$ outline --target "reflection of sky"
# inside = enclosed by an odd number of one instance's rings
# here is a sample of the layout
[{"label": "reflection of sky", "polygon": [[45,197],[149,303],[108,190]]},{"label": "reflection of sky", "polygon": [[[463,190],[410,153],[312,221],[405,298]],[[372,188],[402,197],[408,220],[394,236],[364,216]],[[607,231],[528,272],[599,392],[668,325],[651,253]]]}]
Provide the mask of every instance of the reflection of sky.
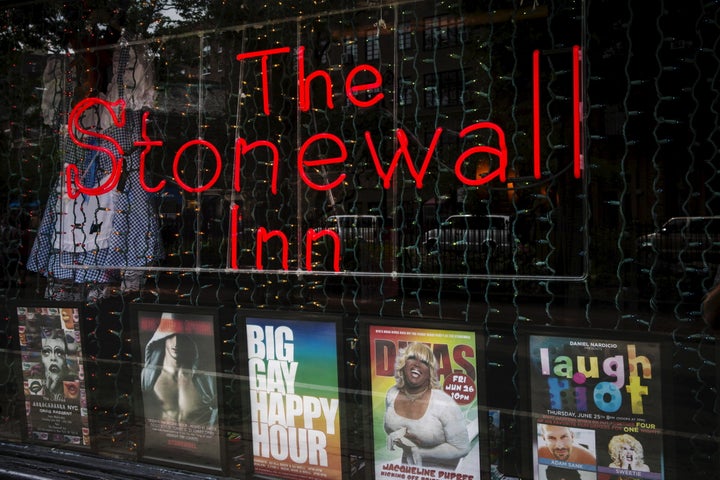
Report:
[{"label": "reflection of sky", "polygon": [[[162,16],[162,26],[167,27],[177,26],[181,23],[192,19],[183,18],[173,5],[169,5],[165,8],[164,8],[159,12]],[[153,34],[159,25],[158,21],[148,26],[148,33]]]}]

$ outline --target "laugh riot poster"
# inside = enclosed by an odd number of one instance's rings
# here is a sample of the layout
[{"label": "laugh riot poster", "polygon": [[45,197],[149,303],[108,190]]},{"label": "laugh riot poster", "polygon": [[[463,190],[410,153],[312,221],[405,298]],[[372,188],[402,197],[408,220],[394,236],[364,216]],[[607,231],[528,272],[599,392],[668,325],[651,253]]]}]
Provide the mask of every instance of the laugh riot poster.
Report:
[{"label": "laugh riot poster", "polygon": [[663,367],[660,342],[612,338],[594,338],[573,336],[529,335],[531,406],[533,415],[534,465],[536,479],[551,479],[563,474],[584,480],[610,480],[618,477],[640,479],[663,479],[662,436],[662,385],[660,375]]},{"label": "laugh riot poster", "polygon": [[478,356],[475,331],[416,328],[394,325],[369,325],[370,380],[372,396],[372,418],[375,479],[414,478],[420,480],[450,478],[477,480],[481,477],[480,423],[478,416],[478,384],[484,379],[478,379]]}]

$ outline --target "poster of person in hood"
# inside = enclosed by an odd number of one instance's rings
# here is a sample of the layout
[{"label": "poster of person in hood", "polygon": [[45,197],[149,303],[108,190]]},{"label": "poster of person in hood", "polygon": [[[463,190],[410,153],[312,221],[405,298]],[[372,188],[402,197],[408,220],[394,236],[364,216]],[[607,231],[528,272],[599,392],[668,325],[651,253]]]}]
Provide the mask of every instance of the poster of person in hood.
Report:
[{"label": "poster of person in hood", "polygon": [[17,306],[18,329],[22,360],[22,366],[28,437],[35,441],[66,444],[84,447],[90,446],[88,414],[79,324],[79,309],[71,307],[65,308],[40,306]]},{"label": "poster of person in hood", "polygon": [[211,313],[182,313],[174,311],[139,311],[137,315],[143,364],[140,374],[144,423],[143,455],[147,458],[212,469],[220,468],[221,454],[218,420],[218,402],[216,368],[215,316]]}]

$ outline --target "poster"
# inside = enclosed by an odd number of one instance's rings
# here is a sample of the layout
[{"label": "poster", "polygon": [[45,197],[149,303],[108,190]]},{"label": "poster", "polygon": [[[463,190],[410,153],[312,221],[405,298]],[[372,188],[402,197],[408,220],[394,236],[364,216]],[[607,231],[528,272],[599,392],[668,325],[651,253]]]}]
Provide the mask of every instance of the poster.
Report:
[{"label": "poster", "polygon": [[210,309],[155,305],[133,308],[133,314],[137,323],[138,343],[141,349],[137,380],[142,400],[141,418],[144,424],[144,435],[140,454],[144,459],[169,464],[176,464],[189,468],[213,471],[222,470],[223,448],[219,428],[219,406],[216,366],[217,349],[215,329],[218,311]]},{"label": "poster", "polygon": [[263,317],[251,315],[245,318],[248,354],[248,369],[250,404],[250,424],[253,452],[254,474],[286,479],[343,479],[340,396],[339,391],[337,325],[335,321],[319,321],[314,317],[285,317],[281,316]]},{"label": "poster", "polygon": [[81,447],[90,447],[90,434],[82,350],[82,340],[79,326],[80,310],[74,306],[18,306],[16,308],[21,358],[28,436],[33,441]]},{"label": "poster", "polygon": [[477,480],[481,478],[481,451],[481,434],[486,424],[479,419],[478,408],[481,391],[479,385],[485,380],[480,377],[478,366],[484,363],[478,359],[477,332],[467,330],[430,329],[396,325],[368,325],[367,335],[369,348],[374,464],[374,479],[412,478],[418,480],[440,479]]},{"label": "poster", "polygon": [[533,422],[534,478],[539,480],[570,479],[593,480],[644,479],[663,479],[663,470],[662,351],[662,345],[648,335],[640,341],[610,336],[583,337],[573,333],[566,336],[531,334],[528,339],[530,370],[531,407]]}]

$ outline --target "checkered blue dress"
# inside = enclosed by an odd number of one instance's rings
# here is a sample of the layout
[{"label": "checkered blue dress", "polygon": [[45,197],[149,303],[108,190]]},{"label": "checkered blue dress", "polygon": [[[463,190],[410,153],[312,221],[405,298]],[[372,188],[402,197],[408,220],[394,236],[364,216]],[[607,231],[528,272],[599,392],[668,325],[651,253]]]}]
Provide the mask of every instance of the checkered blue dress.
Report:
[{"label": "checkered blue dress", "polygon": [[[63,174],[57,179],[49,197],[27,264],[27,268],[55,280],[71,281],[75,283],[108,283],[119,279],[119,274],[124,268],[145,266],[165,257],[161,241],[156,194],[149,193],[142,189],[138,177],[141,148],[133,145],[135,141],[140,140],[142,111],[126,110],[126,124],[121,128],[114,126],[104,129],[101,133],[115,140],[123,150],[123,171],[114,195],[113,212],[107,245],[100,248],[92,244],[77,246],[71,249],[62,246],[57,237],[65,226],[61,226],[61,192],[65,189]],[[111,170],[112,160],[107,154],[80,147],[65,137],[64,163],[77,165],[84,187],[97,186]],[[129,49],[123,46],[119,53],[117,78],[122,79],[129,58]],[[108,149],[118,158],[120,153],[115,145],[108,139],[99,139],[98,146]],[[83,223],[87,218],[65,218],[62,222]],[[122,80],[120,80],[119,97],[123,98]],[[76,201],[83,201],[82,194]]]}]

